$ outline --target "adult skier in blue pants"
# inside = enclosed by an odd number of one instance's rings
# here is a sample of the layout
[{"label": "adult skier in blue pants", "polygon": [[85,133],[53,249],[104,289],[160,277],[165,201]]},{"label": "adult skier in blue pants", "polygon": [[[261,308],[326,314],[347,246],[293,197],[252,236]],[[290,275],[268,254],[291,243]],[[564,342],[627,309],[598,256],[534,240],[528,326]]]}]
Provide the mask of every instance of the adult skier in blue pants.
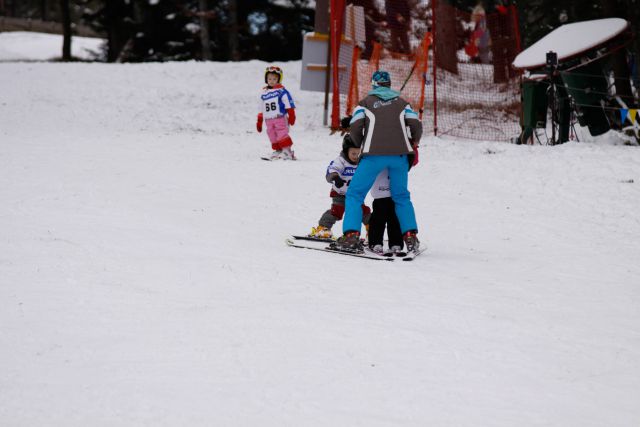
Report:
[{"label": "adult skier in blue pants", "polygon": [[391,78],[389,72],[378,70],[372,76],[372,89],[353,111],[350,127],[351,138],[356,146],[361,148],[361,159],[359,165],[346,193],[345,212],[343,223],[343,236],[338,239],[337,246],[347,250],[361,250],[362,246],[360,239],[361,207],[378,174],[386,167],[389,171],[391,197],[395,203],[395,209],[408,251],[416,250],[419,246],[417,235],[418,229],[414,210],[407,187],[409,163],[408,156],[413,155],[422,133],[422,126],[418,116],[411,108],[408,102],[401,98],[399,92],[391,89]]}]

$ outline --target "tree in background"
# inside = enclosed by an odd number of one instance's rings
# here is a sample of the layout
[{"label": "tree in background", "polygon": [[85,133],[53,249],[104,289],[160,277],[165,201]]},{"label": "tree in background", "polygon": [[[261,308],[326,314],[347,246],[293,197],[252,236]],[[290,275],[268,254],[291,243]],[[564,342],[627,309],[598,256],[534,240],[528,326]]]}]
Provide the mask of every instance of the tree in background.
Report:
[{"label": "tree in background", "polygon": [[[155,61],[189,59],[211,59],[219,61],[257,59],[268,61],[300,59],[302,51],[302,33],[313,30],[314,13],[311,0],[68,0],[71,22],[85,22],[107,38],[106,61]],[[497,6],[514,4],[518,7],[523,49],[562,24],[614,16],[628,19],[636,36],[640,33],[640,0],[592,0],[587,2],[578,0],[485,0],[486,13],[494,13]],[[61,2],[49,0],[0,0],[0,14],[25,18],[61,21]],[[440,0],[470,12],[478,0]],[[636,37],[630,50],[640,53],[640,36]],[[427,0],[410,0],[409,4],[424,3]],[[209,42],[205,41],[207,31]]]},{"label": "tree in background", "polygon": [[238,61],[240,58],[238,35],[237,7],[237,0],[228,0],[228,10],[229,20],[228,25],[229,31],[228,36],[229,56],[232,61]]},{"label": "tree in background", "polygon": [[49,16],[50,5],[49,4],[49,0],[40,0],[40,14],[41,18],[43,21],[47,21],[50,19]]},{"label": "tree in background", "polygon": [[64,61],[69,61],[72,59],[71,52],[72,33],[71,26],[71,18],[70,11],[69,0],[60,0],[60,12],[63,30],[63,36],[62,59]]},{"label": "tree in background", "polygon": [[[304,31],[313,31],[314,12],[311,0],[71,0],[65,0],[64,4],[68,5],[70,28],[73,33],[78,24],[85,24],[106,39],[103,59],[112,62],[166,61],[170,60],[211,59],[220,61],[258,59],[270,61],[300,59],[302,52],[302,40]],[[48,20],[59,23],[63,22],[63,2],[50,0],[0,0],[3,7],[0,12],[9,16],[33,20]]]},{"label": "tree in background", "polygon": [[303,33],[313,31],[314,17],[314,11],[308,8],[308,0],[290,0],[288,6],[282,6],[273,2],[253,1],[259,5],[248,7],[251,1],[243,2],[238,12],[238,21],[241,25],[242,31],[239,36],[242,59],[254,58],[267,61],[301,59],[302,49]]},{"label": "tree in background", "polygon": [[287,1],[263,0],[103,0],[87,10],[83,19],[95,29],[108,35],[108,61],[158,61],[200,59],[209,59],[221,61],[255,59],[272,60],[289,60],[301,58],[303,33],[313,30],[314,11],[308,7],[309,0],[291,0]]},{"label": "tree in background", "polygon": [[0,15],[5,15],[11,18],[0,21],[0,31],[29,31],[58,34],[63,35],[62,60],[67,61],[72,60],[71,51],[72,35],[78,35],[92,37],[100,36],[89,28],[79,23],[82,10],[86,5],[99,0],[0,0]]},{"label": "tree in background", "polygon": [[199,0],[199,4],[200,28],[200,39],[202,51],[202,60],[212,60],[211,45],[209,31],[209,26],[208,19],[213,16],[209,10],[209,4],[208,0]]}]

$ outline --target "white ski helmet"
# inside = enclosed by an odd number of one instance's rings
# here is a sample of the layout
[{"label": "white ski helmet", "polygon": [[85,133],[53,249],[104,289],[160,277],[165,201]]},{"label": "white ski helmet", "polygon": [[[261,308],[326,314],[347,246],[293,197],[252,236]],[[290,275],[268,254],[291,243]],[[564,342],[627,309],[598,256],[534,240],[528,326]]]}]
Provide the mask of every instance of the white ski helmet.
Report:
[{"label": "white ski helmet", "polygon": [[281,68],[276,66],[268,66],[265,71],[264,78],[266,84],[267,82],[267,75],[270,74],[274,74],[278,76],[278,83],[282,83],[283,77],[283,72]]}]

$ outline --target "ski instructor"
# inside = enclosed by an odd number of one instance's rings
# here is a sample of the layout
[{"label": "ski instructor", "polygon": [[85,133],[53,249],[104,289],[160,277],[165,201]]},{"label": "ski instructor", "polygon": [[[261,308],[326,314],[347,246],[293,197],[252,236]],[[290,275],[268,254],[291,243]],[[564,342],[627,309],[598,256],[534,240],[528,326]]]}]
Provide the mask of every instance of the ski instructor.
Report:
[{"label": "ski instructor", "polygon": [[373,73],[371,81],[373,88],[354,110],[350,124],[350,134],[355,146],[361,149],[361,160],[346,194],[343,236],[338,239],[337,246],[341,249],[352,251],[362,251],[360,236],[362,213],[361,207],[378,174],[387,167],[389,172],[391,197],[395,203],[395,209],[408,251],[416,251],[419,246],[415,213],[407,186],[408,182],[409,156],[413,155],[422,133],[422,126],[417,114],[411,108],[409,103],[400,97],[400,93],[391,88],[391,78],[389,72],[378,70]]}]

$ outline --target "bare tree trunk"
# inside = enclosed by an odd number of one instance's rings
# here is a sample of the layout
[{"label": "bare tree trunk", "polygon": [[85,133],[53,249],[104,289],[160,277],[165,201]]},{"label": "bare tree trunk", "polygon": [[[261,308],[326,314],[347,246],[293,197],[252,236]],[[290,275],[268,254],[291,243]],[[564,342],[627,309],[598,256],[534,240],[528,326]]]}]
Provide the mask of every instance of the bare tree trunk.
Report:
[{"label": "bare tree trunk", "polygon": [[[614,73],[616,94],[621,96],[626,103],[633,99],[630,81],[626,78],[629,74],[628,65],[627,65],[625,56],[621,52],[613,53],[612,60],[612,68]],[[603,17],[613,17],[620,16],[616,13],[620,11],[619,6],[617,1],[605,0],[600,1],[603,11]]]},{"label": "bare tree trunk", "polygon": [[108,62],[114,62],[121,59],[124,48],[133,35],[130,23],[133,19],[133,8],[131,4],[123,0],[107,0],[104,5],[105,25],[107,33],[108,45]]},{"label": "bare tree trunk", "polygon": [[40,0],[40,15],[42,20],[44,21],[48,21],[49,19],[49,1],[47,0]]},{"label": "bare tree trunk", "polygon": [[240,59],[238,37],[237,9],[237,0],[229,0],[229,26],[228,37],[229,37],[228,44],[231,61],[237,61]]},{"label": "bare tree trunk", "polygon": [[[640,9],[634,0],[627,0],[623,2],[625,12],[627,12],[626,19],[631,22],[632,30],[635,35],[632,41],[629,49],[635,55],[630,59],[635,60],[636,70],[640,69],[640,34],[637,33],[640,32]],[[640,89],[636,80],[636,89],[640,91]],[[639,102],[634,105],[640,106],[640,99],[636,98]]]},{"label": "bare tree trunk", "polygon": [[200,18],[200,25],[201,29],[200,34],[202,49],[202,60],[209,61],[213,58],[212,57],[210,42],[209,25],[209,20],[207,16],[207,13],[209,9],[208,0],[199,0]]},{"label": "bare tree trunk", "polygon": [[61,14],[63,29],[63,38],[62,61],[71,61],[71,39],[72,35],[71,28],[71,18],[70,13],[69,0],[60,0]]}]

